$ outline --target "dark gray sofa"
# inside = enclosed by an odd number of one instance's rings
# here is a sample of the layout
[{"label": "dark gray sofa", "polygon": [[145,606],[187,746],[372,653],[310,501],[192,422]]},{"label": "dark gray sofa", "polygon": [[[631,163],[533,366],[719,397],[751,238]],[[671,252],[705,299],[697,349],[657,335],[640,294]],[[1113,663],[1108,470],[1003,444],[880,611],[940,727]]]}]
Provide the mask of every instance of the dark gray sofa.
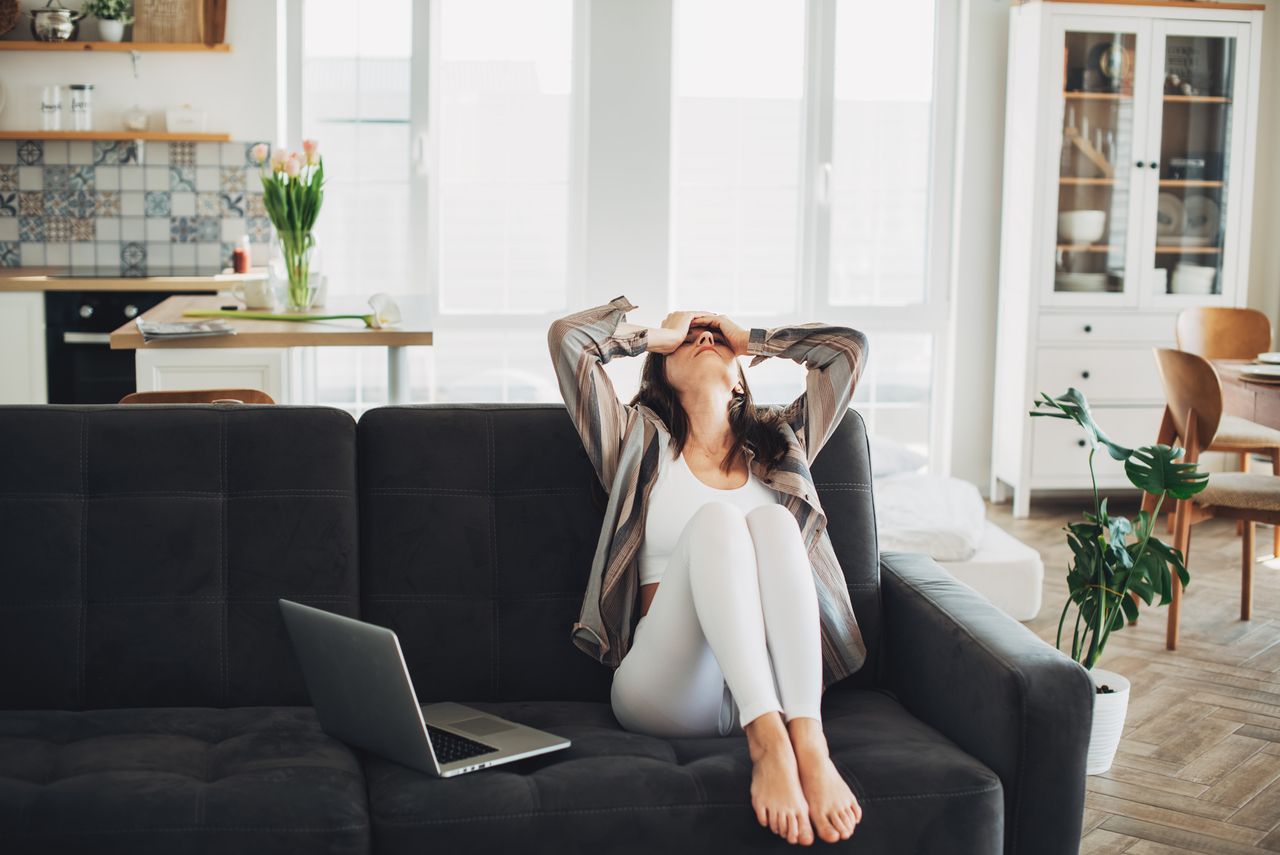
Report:
[{"label": "dark gray sofa", "polygon": [[[608,706],[610,672],[570,643],[605,499],[562,406],[398,406],[370,411],[359,422],[332,408],[220,406],[0,407],[0,851],[7,853],[297,852],[319,853],[784,851],[788,845],[757,824],[749,805],[749,761],[743,737],[667,740],[622,731]],[[813,469],[870,656],[867,666],[823,696],[824,723],[834,759],[864,808],[854,837],[831,848],[866,853],[1066,853],[1078,850],[1093,692],[1086,672],[920,555],[877,554],[865,424],[851,411]],[[282,596],[396,629],[422,702],[462,701],[572,738],[567,750],[451,779],[432,778],[329,738],[318,725],[275,602]]]}]

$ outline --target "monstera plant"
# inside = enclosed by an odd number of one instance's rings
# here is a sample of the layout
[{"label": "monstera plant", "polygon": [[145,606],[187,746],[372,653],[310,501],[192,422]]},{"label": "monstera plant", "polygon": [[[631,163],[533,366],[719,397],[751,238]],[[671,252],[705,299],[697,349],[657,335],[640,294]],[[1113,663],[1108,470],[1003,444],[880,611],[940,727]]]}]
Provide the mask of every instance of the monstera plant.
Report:
[{"label": "monstera plant", "polygon": [[[1186,499],[1205,488],[1209,478],[1192,463],[1178,462],[1184,449],[1160,444],[1131,449],[1112,441],[1094,421],[1083,393],[1070,387],[1066,394],[1054,399],[1042,392],[1031,415],[1074,420],[1083,429],[1089,448],[1088,462],[1093,490],[1094,512],[1084,512],[1084,522],[1069,523],[1065,528],[1073,559],[1068,571],[1069,600],[1064,606],[1058,625],[1057,644],[1060,650],[1065,619],[1073,602],[1077,607],[1070,655],[1087,668],[1094,668],[1112,631],[1123,627],[1126,619],[1137,620],[1138,606],[1128,592],[1132,591],[1149,606],[1157,596],[1162,607],[1171,601],[1172,574],[1176,572],[1185,590],[1190,581],[1182,553],[1152,535],[1165,498]],[[1132,485],[1157,498],[1153,512],[1140,511],[1136,520],[1109,514],[1106,499],[1099,499],[1093,459],[1100,446],[1114,459],[1124,462],[1125,472]]]},{"label": "monstera plant", "polygon": [[[1158,596],[1161,607],[1171,601],[1174,572],[1185,589],[1190,581],[1182,553],[1152,536],[1165,498],[1186,499],[1205,488],[1209,478],[1192,463],[1177,462],[1184,450],[1159,443],[1134,449],[1114,443],[1095,422],[1083,394],[1073,387],[1064,394],[1054,399],[1043,392],[1030,415],[1074,420],[1084,431],[1089,449],[1088,462],[1093,490],[1093,512],[1084,512],[1084,522],[1069,523],[1065,528],[1072,557],[1067,574],[1069,597],[1059,618],[1056,646],[1061,649],[1064,624],[1072,603],[1076,608],[1070,656],[1088,669],[1095,689],[1091,736],[1086,763],[1086,774],[1101,774],[1110,768],[1122,734],[1131,683],[1120,674],[1095,667],[1111,632],[1138,618],[1137,596],[1150,606]],[[1152,513],[1141,509],[1136,520],[1109,514],[1106,500],[1099,498],[1093,461],[1099,446],[1123,464],[1130,483],[1156,499]]]}]

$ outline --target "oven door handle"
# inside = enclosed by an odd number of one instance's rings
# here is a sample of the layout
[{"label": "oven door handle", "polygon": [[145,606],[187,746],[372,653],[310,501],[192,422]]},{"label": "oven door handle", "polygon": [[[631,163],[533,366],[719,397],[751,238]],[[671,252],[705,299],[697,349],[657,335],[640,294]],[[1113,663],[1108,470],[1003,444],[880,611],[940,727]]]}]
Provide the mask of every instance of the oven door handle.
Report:
[{"label": "oven door handle", "polygon": [[63,344],[109,344],[110,338],[110,333],[105,333],[63,332]]}]

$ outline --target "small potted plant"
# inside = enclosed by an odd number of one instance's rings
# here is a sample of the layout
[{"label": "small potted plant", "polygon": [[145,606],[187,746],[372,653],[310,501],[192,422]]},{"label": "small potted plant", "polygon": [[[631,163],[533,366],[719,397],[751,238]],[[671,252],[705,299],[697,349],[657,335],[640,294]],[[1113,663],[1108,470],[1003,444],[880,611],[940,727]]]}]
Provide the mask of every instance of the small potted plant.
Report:
[{"label": "small potted plant", "polygon": [[87,0],[83,8],[83,13],[92,15],[98,19],[99,33],[101,40],[111,42],[119,42],[123,40],[124,28],[135,21],[132,13],[131,0]]},{"label": "small potted plant", "polygon": [[[1159,444],[1132,449],[1119,445],[1106,436],[1093,419],[1083,393],[1070,387],[1066,394],[1054,399],[1043,393],[1031,415],[1073,420],[1084,430],[1089,448],[1088,464],[1093,488],[1093,511],[1083,513],[1084,522],[1069,523],[1065,528],[1072,556],[1067,575],[1069,596],[1059,619],[1056,644],[1061,650],[1064,622],[1073,603],[1076,608],[1070,655],[1090,671],[1096,694],[1086,774],[1100,774],[1110,768],[1123,730],[1130,685],[1124,676],[1095,667],[1111,632],[1138,618],[1138,597],[1149,606],[1158,595],[1160,607],[1171,602],[1172,574],[1176,572],[1184,590],[1190,583],[1182,552],[1151,536],[1165,498],[1186,499],[1206,488],[1209,474],[1199,471],[1194,463],[1177,463],[1185,450]],[[1107,500],[1099,498],[1092,457],[1101,445],[1113,459],[1122,461],[1130,483],[1156,499],[1153,512],[1140,511],[1135,521],[1108,513]]]}]

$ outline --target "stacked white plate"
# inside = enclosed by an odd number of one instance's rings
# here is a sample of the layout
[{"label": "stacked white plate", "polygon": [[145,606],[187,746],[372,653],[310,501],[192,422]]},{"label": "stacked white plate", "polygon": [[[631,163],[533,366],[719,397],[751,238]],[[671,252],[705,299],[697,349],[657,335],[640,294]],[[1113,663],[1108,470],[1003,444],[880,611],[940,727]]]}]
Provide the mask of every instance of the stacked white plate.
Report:
[{"label": "stacked white plate", "polygon": [[[1280,364],[1251,364],[1243,369],[1241,373],[1243,378],[1251,380],[1257,380],[1271,382],[1280,382]],[[1276,354],[1262,354],[1259,358],[1262,356],[1276,356]]]},{"label": "stacked white plate", "polygon": [[1055,290],[1062,292],[1100,292],[1106,290],[1107,275],[1103,273],[1060,272],[1055,277]]}]

